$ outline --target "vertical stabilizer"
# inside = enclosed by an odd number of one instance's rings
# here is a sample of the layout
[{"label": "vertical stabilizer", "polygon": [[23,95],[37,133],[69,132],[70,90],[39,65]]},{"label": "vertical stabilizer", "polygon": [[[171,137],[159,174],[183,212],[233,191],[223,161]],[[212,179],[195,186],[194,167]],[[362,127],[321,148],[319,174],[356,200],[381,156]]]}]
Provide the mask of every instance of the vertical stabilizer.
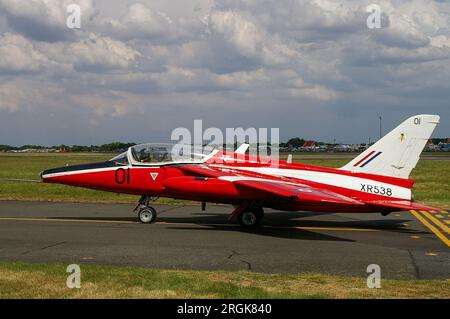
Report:
[{"label": "vertical stabilizer", "polygon": [[359,172],[403,178],[408,178],[411,172],[415,167],[426,144],[440,120],[439,115],[417,115],[408,119],[401,124],[341,169],[355,172]]}]

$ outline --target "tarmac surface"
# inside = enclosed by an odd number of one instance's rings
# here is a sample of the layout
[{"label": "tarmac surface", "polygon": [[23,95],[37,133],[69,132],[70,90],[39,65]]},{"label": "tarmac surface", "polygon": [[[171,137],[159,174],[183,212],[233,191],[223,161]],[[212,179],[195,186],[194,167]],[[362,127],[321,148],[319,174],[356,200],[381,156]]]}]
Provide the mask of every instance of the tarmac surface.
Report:
[{"label": "tarmac surface", "polygon": [[384,217],[379,214],[348,214],[344,213],[326,214],[300,212],[296,213],[266,210],[263,226],[255,230],[244,230],[238,225],[227,222],[227,217],[233,208],[223,205],[208,205],[204,213],[199,206],[180,206],[154,205],[158,212],[158,218],[155,224],[140,224],[131,204],[95,204],[0,201],[0,261],[16,261],[107,264],[118,265],[135,265],[167,269],[246,270],[258,272],[279,273],[317,272],[346,275],[367,276],[366,267],[371,264],[379,264],[382,278],[422,279],[450,279],[450,245],[448,229],[442,226],[449,223],[450,215],[446,212],[398,212]]}]

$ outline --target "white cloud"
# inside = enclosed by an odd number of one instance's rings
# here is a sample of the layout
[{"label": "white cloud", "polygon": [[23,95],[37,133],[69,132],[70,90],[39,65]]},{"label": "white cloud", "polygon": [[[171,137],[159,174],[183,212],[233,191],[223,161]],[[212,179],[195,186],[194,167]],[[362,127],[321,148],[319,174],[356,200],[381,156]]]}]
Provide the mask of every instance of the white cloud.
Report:
[{"label": "white cloud", "polygon": [[[444,95],[435,94],[450,78],[450,3],[421,0],[378,1],[383,13],[383,29],[371,30],[366,27],[366,5],[373,1],[347,0],[337,2],[329,0],[230,0],[200,0],[201,6],[196,10],[195,0],[180,3],[163,1],[113,1],[0,0],[0,53],[1,111],[17,112],[31,104],[44,105],[47,99],[65,99],[63,110],[80,110],[96,120],[103,117],[126,119],[136,114],[149,114],[150,110],[164,113],[164,119],[177,118],[184,102],[194,109],[213,111],[212,119],[222,106],[241,112],[240,118],[251,118],[277,111],[327,108],[336,113],[358,103],[368,112],[378,107],[385,108],[380,101],[399,106],[411,105],[411,94],[425,88],[421,97],[435,101],[436,109],[442,109],[446,102]],[[65,25],[67,14],[64,6],[75,1],[82,5],[82,30],[68,30]],[[286,126],[295,126],[295,120],[287,119]],[[15,89],[29,87],[26,93]],[[368,107],[373,101],[378,101],[374,108]],[[58,90],[64,91],[67,96],[61,97]]]},{"label": "white cloud", "polygon": [[42,68],[49,65],[50,61],[46,56],[34,48],[33,44],[27,39],[22,36],[17,34],[6,33],[0,36],[0,71],[22,72],[33,71],[37,71]]},{"label": "white cloud", "polygon": [[45,90],[39,85],[39,81],[35,81],[18,79],[6,80],[0,83],[0,111],[16,112],[17,111],[30,111],[45,105],[48,106],[58,107],[58,101],[64,94],[64,89],[55,84],[47,84]]},{"label": "white cloud", "polygon": [[287,62],[289,58],[295,57],[295,51],[291,49],[276,37],[269,34],[265,31],[264,27],[253,20],[251,16],[245,16],[240,13],[233,11],[216,11],[211,14],[209,18],[209,25],[211,32],[211,37],[222,36],[224,41],[229,43],[236,49],[239,54],[249,58],[255,58],[265,64],[269,65],[283,63]]},{"label": "white cloud", "polygon": [[108,117],[119,118],[127,116],[131,113],[142,113],[142,97],[131,94],[112,90],[103,93],[79,94],[71,97],[71,101],[78,106],[92,111],[96,117],[100,118],[103,117]]},{"label": "white cloud", "polygon": [[73,61],[75,67],[80,68],[88,72],[90,68],[96,69],[96,67],[107,68],[127,68],[133,65],[140,54],[138,51],[123,43],[112,39],[108,37],[100,37],[94,34],[91,34],[88,39],[83,40],[72,44],[66,48],[66,52],[69,56],[69,60]]},{"label": "white cloud", "polygon": [[38,48],[53,60],[58,62],[59,65],[63,65],[67,68],[74,69],[81,72],[98,72],[102,73],[106,70],[111,70],[126,69],[135,67],[138,59],[141,54],[136,50],[124,43],[108,37],[103,37],[92,33],[86,38],[75,42],[45,43],[41,43],[35,44]]},{"label": "white cloud", "polygon": [[121,40],[142,39],[151,40],[154,44],[155,42],[166,43],[172,43],[189,40],[200,36],[196,33],[202,32],[202,28],[203,24],[199,18],[186,18],[180,19],[171,17],[165,12],[155,10],[140,2],[128,5],[127,12],[119,18],[107,17],[99,17],[94,22],[95,26],[104,34],[114,37]]}]

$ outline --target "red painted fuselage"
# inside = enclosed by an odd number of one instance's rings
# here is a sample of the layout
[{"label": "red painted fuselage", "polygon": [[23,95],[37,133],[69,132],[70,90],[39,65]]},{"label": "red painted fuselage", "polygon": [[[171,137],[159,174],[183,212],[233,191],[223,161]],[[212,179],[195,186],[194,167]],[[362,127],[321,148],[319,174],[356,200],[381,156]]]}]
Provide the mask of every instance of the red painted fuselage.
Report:
[{"label": "red painted fuselage", "polygon": [[[165,197],[205,202],[224,203],[236,205],[246,201],[258,202],[263,206],[282,210],[299,211],[340,212],[388,212],[405,209],[401,205],[411,204],[411,190],[414,180],[361,173],[355,173],[343,170],[302,164],[294,164],[283,161],[273,161],[255,156],[241,155],[231,152],[218,152],[201,163],[195,162],[170,162],[155,164],[133,162],[129,159],[123,162],[108,161],[104,162],[64,167],[49,170],[42,172],[42,181],[48,183],[56,183],[111,192],[154,197]],[[397,206],[386,206],[385,202],[395,202]]]}]

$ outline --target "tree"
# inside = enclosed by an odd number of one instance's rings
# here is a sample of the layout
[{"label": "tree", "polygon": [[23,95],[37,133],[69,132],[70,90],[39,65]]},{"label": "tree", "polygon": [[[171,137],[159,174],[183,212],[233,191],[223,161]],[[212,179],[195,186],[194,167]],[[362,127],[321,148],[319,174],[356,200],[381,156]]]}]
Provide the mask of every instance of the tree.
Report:
[{"label": "tree", "polygon": [[297,137],[296,138],[292,138],[285,144],[290,145],[292,145],[294,147],[302,147],[304,145],[305,141],[304,139]]}]

